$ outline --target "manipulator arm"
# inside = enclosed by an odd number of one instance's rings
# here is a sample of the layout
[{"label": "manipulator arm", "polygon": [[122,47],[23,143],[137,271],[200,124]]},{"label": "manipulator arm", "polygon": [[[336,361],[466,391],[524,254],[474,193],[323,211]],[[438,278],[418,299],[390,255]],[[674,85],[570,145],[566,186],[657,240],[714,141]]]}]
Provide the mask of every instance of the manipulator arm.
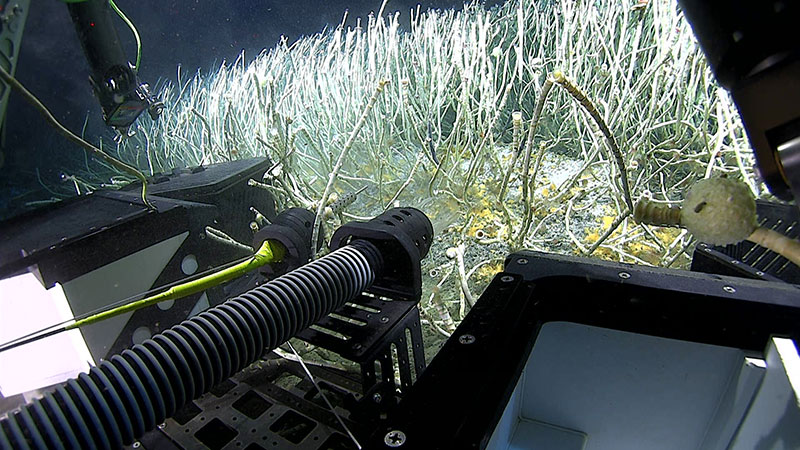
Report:
[{"label": "manipulator arm", "polygon": [[124,135],[143,111],[147,110],[152,119],[158,119],[164,108],[163,103],[150,92],[149,84],[139,81],[135,68],[129,63],[124,53],[115,27],[112,20],[110,0],[87,0],[76,2],[69,2],[67,6],[86,57],[92,72],[90,79],[95,93],[101,105],[105,122]]}]

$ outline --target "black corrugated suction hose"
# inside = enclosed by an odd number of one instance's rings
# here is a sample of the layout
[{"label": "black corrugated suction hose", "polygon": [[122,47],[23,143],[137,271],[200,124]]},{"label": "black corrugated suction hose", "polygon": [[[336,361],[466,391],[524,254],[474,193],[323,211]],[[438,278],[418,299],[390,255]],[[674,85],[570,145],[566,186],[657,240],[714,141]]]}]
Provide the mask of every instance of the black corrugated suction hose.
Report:
[{"label": "black corrugated suction hose", "polygon": [[317,260],[191,318],[105,361],[84,374],[61,385],[53,392],[27,405],[0,422],[0,449],[53,448],[106,449],[128,445],[175,413],[177,409],[253,362],[265,352],[276,347],[370,287],[382,267],[381,255],[371,243],[358,240]]}]

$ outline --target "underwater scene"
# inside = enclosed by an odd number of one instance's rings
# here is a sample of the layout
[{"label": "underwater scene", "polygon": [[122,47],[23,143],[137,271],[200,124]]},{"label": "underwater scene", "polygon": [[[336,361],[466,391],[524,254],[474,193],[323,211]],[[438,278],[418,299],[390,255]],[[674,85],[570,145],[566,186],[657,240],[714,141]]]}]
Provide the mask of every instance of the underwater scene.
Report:
[{"label": "underwater scene", "polygon": [[[308,20],[314,29],[291,28],[284,37],[269,37],[243,1],[226,20],[241,35],[234,45],[223,32],[213,39],[219,47],[203,45],[201,36],[216,32],[209,26],[194,25],[191,7],[172,1],[158,7],[180,11],[167,17],[196,46],[187,54],[161,47],[154,62],[147,53],[165,37],[148,31],[148,17],[132,2],[116,2],[134,20],[140,55],[126,25],[119,25],[126,47],[152,83],[151,92],[164,105],[156,120],[145,113],[118,137],[103,124],[97,107],[87,112],[73,106],[68,116],[56,114],[85,145],[52,130],[34,106],[12,91],[6,116],[16,124],[4,133],[0,205],[4,219],[99,190],[118,189],[143,190],[159,173],[263,156],[273,163],[268,171],[247,181],[252,190],[274,198],[277,211],[299,206],[316,212],[314,238],[353,220],[367,220],[395,206],[416,207],[430,217],[435,233],[429,256],[422,261],[423,297],[419,304],[428,361],[475,303],[511,251],[527,249],[661,267],[688,268],[697,238],[684,228],[649,226],[640,222],[663,222],[663,208],[680,205],[697,180],[724,177],[737,180],[754,197],[768,195],[753,171],[754,157],[736,108],[728,93],[717,84],[689,25],[674,0],[510,0],[506,2],[447,5],[371,1],[363,5],[325,5],[339,20]],[[60,73],[62,86],[40,80],[32,69],[18,68],[19,81],[45,102],[67,101],[77,91],[90,93],[84,74]],[[249,219],[254,233],[268,221],[267,212],[252,206],[238,212]],[[35,54],[57,66],[64,57],[55,49],[62,36]],[[314,17],[317,11],[309,5],[298,17]],[[637,202],[644,198],[650,203],[634,217]],[[208,231],[241,246],[221,230]],[[319,357],[337,363],[336,357],[320,351]],[[272,41],[259,47],[260,33]]]}]

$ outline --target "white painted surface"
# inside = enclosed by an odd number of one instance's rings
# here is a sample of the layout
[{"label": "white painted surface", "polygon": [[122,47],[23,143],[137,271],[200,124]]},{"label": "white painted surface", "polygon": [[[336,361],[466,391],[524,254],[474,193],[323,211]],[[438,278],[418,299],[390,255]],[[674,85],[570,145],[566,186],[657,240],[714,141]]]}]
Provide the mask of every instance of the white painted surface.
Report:
[{"label": "white painted surface", "polygon": [[717,450],[728,449],[743,420],[764,377],[765,370],[760,361],[745,357],[743,352],[736,349],[654,337],[564,322],[552,322],[542,328],[523,374],[488,446],[489,450],[524,449],[647,450],[690,449]]},{"label": "white painted surface", "polygon": [[[188,232],[185,232],[165,240],[78,277],[64,284],[64,289],[73,311],[77,316],[105,309],[119,301],[131,302],[143,298],[143,293],[151,289],[155,281],[188,236]],[[133,313],[127,313],[81,328],[82,333],[92,354],[97,358],[104,357]]]},{"label": "white painted surface", "polygon": [[[6,397],[52,385],[76,376],[82,372],[87,372],[94,362],[82,337],[78,330],[72,330],[20,347],[0,353],[0,393]],[[50,326],[61,323],[73,317],[62,287],[58,284],[49,290],[45,289],[32,273],[0,280],[0,343],[5,343],[17,338]]]},{"label": "white painted surface", "polygon": [[774,338],[767,350],[766,362],[767,366],[766,374],[756,396],[730,450],[793,450],[800,449],[800,393],[793,381],[800,377],[800,359],[797,350],[791,340],[782,338]]}]

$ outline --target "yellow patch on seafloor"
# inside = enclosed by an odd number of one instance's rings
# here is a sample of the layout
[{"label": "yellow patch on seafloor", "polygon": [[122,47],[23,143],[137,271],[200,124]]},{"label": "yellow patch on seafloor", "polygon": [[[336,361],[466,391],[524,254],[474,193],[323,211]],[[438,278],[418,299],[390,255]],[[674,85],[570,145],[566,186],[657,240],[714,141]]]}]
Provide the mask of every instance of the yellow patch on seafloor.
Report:
[{"label": "yellow patch on seafloor", "polygon": [[480,267],[477,271],[477,276],[484,278],[489,278],[502,271],[503,268],[502,263],[498,263],[494,264],[487,264]]}]

